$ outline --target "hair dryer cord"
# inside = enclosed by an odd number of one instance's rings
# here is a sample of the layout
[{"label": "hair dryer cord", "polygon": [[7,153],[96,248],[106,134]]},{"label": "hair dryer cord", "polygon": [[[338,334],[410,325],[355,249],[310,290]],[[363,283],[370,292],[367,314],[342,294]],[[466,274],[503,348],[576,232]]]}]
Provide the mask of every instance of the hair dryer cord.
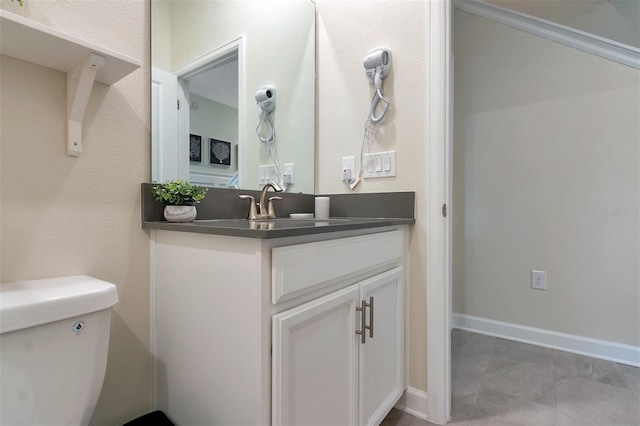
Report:
[{"label": "hair dryer cord", "polygon": [[[256,128],[256,133],[259,138],[261,142],[268,146],[270,146],[275,140],[275,129],[273,123],[270,118],[268,113],[262,112],[261,111],[260,120]],[[266,123],[268,127],[268,136],[263,136],[261,133],[261,128],[263,123]]]},{"label": "hair dryer cord", "polygon": [[[377,124],[381,122],[385,117],[388,112],[389,107],[391,103],[385,99],[380,89],[377,89],[372,99],[369,114],[369,118],[373,123]],[[383,109],[379,116],[375,117],[375,110],[377,106],[380,101],[384,102]]]}]

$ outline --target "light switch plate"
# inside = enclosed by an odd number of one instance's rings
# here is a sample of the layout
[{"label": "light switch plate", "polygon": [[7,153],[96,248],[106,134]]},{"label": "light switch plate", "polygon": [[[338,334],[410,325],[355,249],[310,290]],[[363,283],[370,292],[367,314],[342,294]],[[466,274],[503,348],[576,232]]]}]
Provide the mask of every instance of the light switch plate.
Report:
[{"label": "light switch plate", "polygon": [[365,154],[363,159],[364,171],[364,178],[379,178],[396,176],[396,150],[392,151]]},{"label": "light switch plate", "polygon": [[269,182],[279,182],[280,178],[278,176],[276,167],[273,165],[260,165],[259,168],[258,178],[258,182],[261,186]]}]

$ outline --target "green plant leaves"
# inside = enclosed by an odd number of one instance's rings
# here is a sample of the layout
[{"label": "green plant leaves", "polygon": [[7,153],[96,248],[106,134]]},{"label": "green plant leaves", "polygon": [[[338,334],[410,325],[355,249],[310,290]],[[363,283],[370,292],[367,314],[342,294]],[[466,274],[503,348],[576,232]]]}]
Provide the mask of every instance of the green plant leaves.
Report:
[{"label": "green plant leaves", "polygon": [[188,181],[178,179],[153,186],[151,190],[155,200],[165,205],[185,205],[190,206],[200,202],[205,196],[209,188],[204,188],[197,185],[193,185]]}]

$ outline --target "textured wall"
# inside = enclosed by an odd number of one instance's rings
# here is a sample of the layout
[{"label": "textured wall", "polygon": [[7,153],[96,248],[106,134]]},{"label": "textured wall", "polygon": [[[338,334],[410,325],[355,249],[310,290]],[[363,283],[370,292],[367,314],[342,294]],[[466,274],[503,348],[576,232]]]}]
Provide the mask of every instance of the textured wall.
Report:
[{"label": "textured wall", "polygon": [[[78,274],[87,274],[117,284],[120,300],[113,312],[108,366],[101,396],[93,418],[94,424],[120,424],[150,410],[149,300],[149,238],[140,228],[139,183],[149,180],[150,149],[149,144],[149,77],[147,64],[111,87],[96,83],[90,98],[83,125],[84,151],[79,158],[66,156],[66,79],[63,73],[2,56],[0,64],[1,78],[1,131],[0,135],[1,213],[1,278],[2,282]],[[149,4],[143,1],[52,1],[27,0],[24,9],[9,1],[1,1],[2,8],[149,63]]]},{"label": "textured wall", "polygon": [[[640,198],[640,74],[638,70],[459,11],[455,12],[455,52],[457,67],[455,76],[454,183],[454,312],[631,345],[640,345],[640,222],[639,218]],[[548,290],[542,291],[530,289],[530,270],[547,270]]]},{"label": "textured wall", "polygon": [[[365,180],[356,188],[356,192],[416,191],[416,218],[424,217],[425,200],[426,103],[427,30],[426,21],[426,3],[421,1],[365,1],[317,0],[318,26],[318,105],[316,190],[320,193],[337,193],[350,192],[341,181],[341,160],[343,156],[355,155],[358,165],[365,121],[372,97],[371,86],[365,75],[362,61],[369,49],[379,46],[391,48],[393,59],[392,71],[384,82],[384,93],[392,103],[389,115],[382,124],[374,129],[375,141],[371,147],[371,152],[397,150],[397,177]],[[410,325],[410,386],[426,391],[426,286],[425,267],[426,233],[425,224],[417,220],[410,238],[410,264],[408,290]]]}]

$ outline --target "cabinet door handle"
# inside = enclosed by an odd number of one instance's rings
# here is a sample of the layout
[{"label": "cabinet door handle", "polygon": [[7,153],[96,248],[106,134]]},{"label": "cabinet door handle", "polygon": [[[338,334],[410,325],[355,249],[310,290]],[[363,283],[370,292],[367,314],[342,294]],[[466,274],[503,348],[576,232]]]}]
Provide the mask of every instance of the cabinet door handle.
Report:
[{"label": "cabinet door handle", "polygon": [[372,338],[374,337],[374,300],[373,296],[370,296],[370,300],[368,305],[370,310],[369,311],[369,321],[370,325],[366,328],[369,328],[369,337]]},{"label": "cabinet door handle", "polygon": [[360,312],[361,318],[361,325],[362,329],[360,330],[356,330],[356,334],[360,335],[361,337],[361,343],[364,344],[366,343],[366,329],[370,327],[366,327],[366,308],[368,305],[363,299],[361,302],[361,307],[356,307],[356,311]]},{"label": "cabinet door handle", "polygon": [[[361,307],[356,307],[356,311],[360,312],[361,316],[361,322],[362,330],[356,330],[356,334],[361,335],[361,343],[366,344],[366,330],[369,330],[369,337],[372,338],[374,337],[374,300],[373,296],[370,296],[368,304],[365,300],[361,300]],[[366,310],[367,306],[369,309],[369,325],[366,325]]]}]

